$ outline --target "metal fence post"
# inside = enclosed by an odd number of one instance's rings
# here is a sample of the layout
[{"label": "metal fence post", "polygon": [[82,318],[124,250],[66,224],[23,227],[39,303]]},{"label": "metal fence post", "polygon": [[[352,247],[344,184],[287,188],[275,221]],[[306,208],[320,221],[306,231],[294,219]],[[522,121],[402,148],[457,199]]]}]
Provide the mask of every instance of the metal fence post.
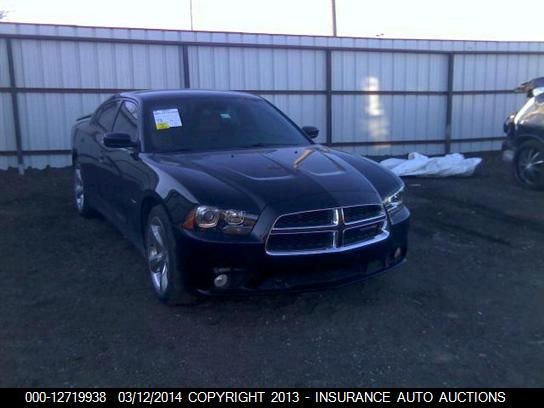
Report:
[{"label": "metal fence post", "polygon": [[327,49],[325,52],[325,60],[326,90],[326,144],[332,144],[333,139],[332,136],[332,73],[331,50]]},{"label": "metal fence post", "polygon": [[336,0],[331,0],[331,7],[332,27],[332,34],[335,38],[337,35],[337,25],[336,6]]},{"label": "metal fence post", "polygon": [[454,63],[454,53],[448,53],[447,76],[447,90],[446,113],[446,118],[445,141],[445,153],[447,154],[451,153],[452,126],[452,114],[453,92],[453,85]]},{"label": "metal fence post", "polygon": [[24,175],[24,161],[22,147],[20,124],[20,118],[18,104],[16,83],[12,49],[11,38],[6,38],[6,46],[8,63],[9,81],[9,92],[11,96],[14,123],[15,139],[17,154],[18,170],[20,175]]},{"label": "metal fence post", "polygon": [[183,80],[183,84],[184,88],[190,88],[190,76],[189,69],[188,50],[188,46],[184,43],[181,47],[182,52]]}]

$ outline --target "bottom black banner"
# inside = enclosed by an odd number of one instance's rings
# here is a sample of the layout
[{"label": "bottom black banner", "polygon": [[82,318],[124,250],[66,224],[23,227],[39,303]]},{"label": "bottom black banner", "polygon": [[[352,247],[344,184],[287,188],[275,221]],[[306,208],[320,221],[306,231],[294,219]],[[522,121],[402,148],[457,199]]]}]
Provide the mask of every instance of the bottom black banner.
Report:
[{"label": "bottom black banner", "polygon": [[434,404],[519,406],[529,403],[537,403],[541,405],[544,400],[544,389],[372,389],[209,389],[193,389],[189,388],[169,389],[0,389],[0,401],[2,405],[11,407],[22,406],[114,406],[143,405],[178,406],[197,404],[206,404],[210,405],[225,404],[256,405],[273,403],[306,406],[333,404],[371,404],[375,405]]}]

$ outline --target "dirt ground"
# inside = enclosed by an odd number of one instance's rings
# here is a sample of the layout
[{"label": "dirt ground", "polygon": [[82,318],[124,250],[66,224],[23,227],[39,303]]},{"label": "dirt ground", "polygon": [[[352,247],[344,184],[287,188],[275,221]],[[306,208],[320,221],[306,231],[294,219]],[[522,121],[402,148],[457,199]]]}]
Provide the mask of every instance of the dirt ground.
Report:
[{"label": "dirt ground", "polygon": [[148,282],[143,257],[103,219],[83,220],[71,206],[71,173],[69,169],[30,171],[22,178],[14,170],[0,173],[0,386],[403,386],[422,387],[451,386],[544,386],[544,194],[522,190],[513,183],[506,165],[495,155],[487,155],[476,176],[468,179],[406,179],[409,205],[413,214],[408,263],[399,269],[364,283],[318,293],[207,301],[191,307],[168,308],[155,300]]}]

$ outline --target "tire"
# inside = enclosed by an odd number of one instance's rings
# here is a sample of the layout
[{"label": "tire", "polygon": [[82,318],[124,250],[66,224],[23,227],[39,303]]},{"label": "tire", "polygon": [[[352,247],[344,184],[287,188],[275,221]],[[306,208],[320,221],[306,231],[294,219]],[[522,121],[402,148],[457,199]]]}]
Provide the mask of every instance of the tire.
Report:
[{"label": "tire", "polygon": [[73,197],[74,205],[79,215],[85,218],[91,218],[96,216],[96,212],[89,204],[85,191],[84,179],[83,174],[80,163],[75,159],[73,169],[74,169],[73,182]]},{"label": "tire", "polygon": [[145,229],[145,251],[148,271],[151,283],[155,293],[160,300],[169,305],[186,304],[191,304],[196,302],[197,298],[186,290],[185,279],[185,258],[180,246],[175,239],[170,220],[166,211],[163,206],[159,205],[151,209],[148,217]]},{"label": "tire", "polygon": [[536,140],[532,140],[522,143],[516,150],[513,162],[513,171],[516,181],[524,188],[535,190],[544,190],[544,144]]}]

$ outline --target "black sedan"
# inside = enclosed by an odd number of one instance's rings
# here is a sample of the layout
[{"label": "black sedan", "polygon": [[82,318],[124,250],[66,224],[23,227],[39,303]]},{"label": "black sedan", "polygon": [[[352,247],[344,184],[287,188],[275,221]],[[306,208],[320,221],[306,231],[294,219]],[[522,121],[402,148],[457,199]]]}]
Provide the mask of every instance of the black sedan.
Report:
[{"label": "black sedan", "polygon": [[302,291],[340,285],[360,280],[402,263],[406,255],[409,212],[403,203],[403,181],[373,161],[316,144],[311,140],[319,134],[315,127],[300,128],[274,106],[260,97],[238,92],[174,90],[120,93],[105,101],[93,114],[78,119],[72,130],[75,206],[84,218],[100,213],[114,224],[146,257],[152,285],[159,298],[170,304],[190,302],[198,295],[261,293],[287,290]]}]

